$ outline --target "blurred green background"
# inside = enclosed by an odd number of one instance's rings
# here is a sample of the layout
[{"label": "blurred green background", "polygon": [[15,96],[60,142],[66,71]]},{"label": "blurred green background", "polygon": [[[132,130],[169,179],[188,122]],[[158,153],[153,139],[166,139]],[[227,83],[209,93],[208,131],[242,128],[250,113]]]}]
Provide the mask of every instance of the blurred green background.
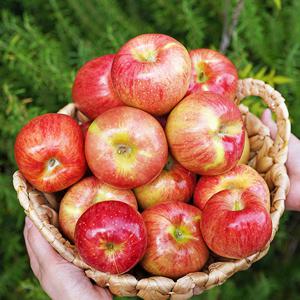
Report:
[{"label": "blurred green background", "polygon": [[[79,67],[92,58],[117,51],[120,46],[130,38],[145,32],[158,32],[170,35],[182,42],[189,49],[204,47],[220,49],[233,60],[237,67],[241,78],[250,77],[262,79],[274,86],[283,94],[287,101],[291,115],[293,132],[300,137],[300,0],[281,0],[208,1],[187,0],[181,1],[149,0],[88,0],[84,1],[74,0],[1,0],[0,47],[0,224],[1,231],[0,246],[0,299],[48,299],[31,273],[22,235],[24,214],[18,203],[12,184],[12,174],[16,168],[13,156],[13,147],[15,136],[22,126],[34,116],[47,112],[55,112],[71,100],[70,95],[73,79]],[[279,231],[268,255],[249,270],[237,274],[223,285],[201,295],[201,299],[286,299],[300,299],[300,253],[299,249],[300,227],[300,213],[287,212],[283,217]],[[251,97],[247,102],[255,113],[260,114],[264,106]]]}]

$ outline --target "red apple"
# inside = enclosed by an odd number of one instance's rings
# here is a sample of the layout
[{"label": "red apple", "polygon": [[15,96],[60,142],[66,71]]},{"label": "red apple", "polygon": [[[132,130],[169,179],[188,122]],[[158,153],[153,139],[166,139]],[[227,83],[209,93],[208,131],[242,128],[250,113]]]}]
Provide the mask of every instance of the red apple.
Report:
[{"label": "red apple", "polygon": [[260,197],[261,201],[268,211],[270,211],[270,196],[269,189],[264,179],[260,176],[258,172],[249,166],[245,165],[238,165],[228,172],[217,176],[202,176],[198,182],[195,189],[194,194],[194,204],[202,210],[203,210],[206,204],[213,195],[223,190],[232,189],[239,189],[242,191],[248,191]]},{"label": "red apple", "polygon": [[183,167],[170,156],[169,157],[168,162],[158,177],[153,181],[142,186],[136,188],[134,192],[137,198],[139,205],[144,209],[148,208],[154,205],[164,202],[171,201],[175,201],[188,202],[192,196],[196,182],[196,176],[191,172],[187,170]]},{"label": "red apple", "polygon": [[95,119],[99,115],[108,109],[118,106],[124,105],[122,101],[118,97],[114,91],[111,79],[111,69],[115,54],[111,54],[93,59],[87,62],[78,72],[75,79],[72,90],[72,97],[75,104],[78,109],[91,119]]},{"label": "red apple", "polygon": [[128,204],[118,201],[105,201],[93,205],[85,211],[76,224],[75,233],[75,243],[79,253],[85,263],[102,272],[106,272],[112,274],[119,274],[127,272],[139,262],[145,253],[147,242],[147,235],[145,225],[143,219],[139,213]]},{"label": "red apple", "polygon": [[113,85],[119,97],[126,105],[136,107],[155,115],[162,115],[168,113],[184,96],[188,88],[190,78],[191,66],[191,61],[188,53],[185,47],[172,37],[162,34],[142,34],[128,41],[119,51],[116,55],[113,64],[111,72]]},{"label": "red apple", "polygon": [[147,230],[148,238],[148,244],[146,252],[141,264],[145,270],[155,275],[164,276],[172,278],[177,278],[191,272],[199,271],[203,267],[207,260],[209,255],[208,250],[203,240],[200,228],[201,211],[197,207],[180,202],[166,202],[152,207],[146,210],[142,213]]},{"label": "red apple", "polygon": [[236,165],[242,154],[244,143],[244,136],[245,132],[241,114],[237,106],[230,100],[220,95],[209,92],[201,92],[203,93],[192,94],[183,99],[172,111],[168,118],[166,128],[166,133],[171,151],[176,160],[187,169],[195,173],[202,175],[215,175],[227,172]]},{"label": "red apple", "polygon": [[166,138],[163,129],[157,120],[149,114],[141,110],[135,108],[122,106],[108,110],[96,118],[90,126],[87,133],[85,146],[87,162],[94,175],[106,183],[119,188],[124,188],[131,189],[147,183],[159,175],[167,160],[168,150]]},{"label": "red apple", "polygon": [[271,238],[272,230],[272,222],[269,214],[258,195],[256,195],[248,191],[234,190],[224,190],[214,195],[207,203],[203,211],[201,222],[201,230],[205,241],[208,247],[215,253],[223,257],[236,259],[245,258],[263,249]]},{"label": "red apple", "polygon": [[60,226],[65,235],[69,240],[74,241],[74,234],[75,228],[77,221],[87,208],[96,203],[109,200],[114,200],[121,201],[130,205],[137,210],[137,202],[135,196],[131,190],[122,190],[114,188],[102,182],[94,176],[92,176],[83,179],[71,187],[64,196],[60,204],[59,215],[59,220]]},{"label": "red apple", "polygon": [[49,113],[34,118],[21,129],[16,139],[14,150],[17,164],[21,172],[28,181],[37,189],[44,192],[54,192],[62,190],[70,186],[79,180],[84,174],[86,170],[86,163],[84,153],[83,135],[80,126],[69,116],[61,114]]},{"label": "red apple", "polygon": [[196,49],[189,52],[191,58],[192,64],[192,73],[188,90],[187,95],[197,92],[204,91],[208,91],[216,93],[226,97],[229,99],[233,100],[236,94],[238,78],[238,74],[236,69],[233,63],[225,56],[218,52],[214,50],[208,49]]}]

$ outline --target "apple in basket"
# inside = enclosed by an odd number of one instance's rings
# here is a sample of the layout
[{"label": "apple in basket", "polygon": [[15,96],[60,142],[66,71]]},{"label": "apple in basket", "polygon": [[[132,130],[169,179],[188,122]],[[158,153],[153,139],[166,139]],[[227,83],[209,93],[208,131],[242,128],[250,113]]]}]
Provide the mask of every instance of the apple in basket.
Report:
[{"label": "apple in basket", "polygon": [[191,66],[191,61],[188,53],[185,47],[172,37],[162,34],[143,34],[132,39],[122,46],[116,55],[112,66],[111,75],[114,88],[119,97],[126,105],[136,107],[155,115],[162,115],[168,113],[184,96],[188,88],[190,78]]},{"label": "apple in basket", "polygon": [[202,176],[199,180],[196,186],[194,193],[194,204],[202,210],[204,209],[205,205],[213,195],[223,190],[232,189],[238,189],[244,191],[248,191],[256,195],[259,195],[262,202],[268,211],[270,211],[270,196],[269,189],[265,181],[256,170],[247,165],[238,165],[226,173],[216,176]]},{"label": "apple in basket", "polygon": [[187,95],[201,91],[208,91],[220,94],[232,100],[233,100],[236,94],[238,78],[238,74],[236,69],[234,65],[227,57],[216,51],[211,49],[194,49],[189,52],[191,58],[192,64],[192,69],[190,83]]},{"label": "apple in basket", "polygon": [[96,118],[90,126],[87,133],[85,144],[85,148],[86,158],[89,166],[94,175],[106,183],[115,187],[131,189],[147,183],[159,175],[167,161],[168,153],[167,141],[163,129],[157,120],[149,114],[139,109],[124,106],[120,106],[106,111]]},{"label": "apple in basket", "polygon": [[224,190],[212,196],[206,204],[202,213],[201,226],[203,237],[208,247],[216,254],[223,257],[237,259],[244,258],[253,254],[263,249],[271,238],[272,230],[272,221],[270,215],[262,201],[259,194],[255,194],[249,191],[245,191],[236,189]]},{"label": "apple in basket", "polygon": [[134,192],[137,198],[139,205],[144,209],[148,208],[159,203],[170,201],[175,201],[188,202],[192,196],[196,182],[196,178],[195,174],[189,171],[183,167],[177,162],[169,155],[168,161],[164,168],[158,177],[149,183],[134,189]]},{"label": "apple in basket", "polygon": [[130,190],[123,189],[121,190],[110,186],[102,182],[94,176],[90,176],[81,180],[71,187],[64,196],[60,204],[59,215],[59,223],[61,228],[65,235],[69,240],[74,241],[74,234],[76,223],[79,218],[84,212],[87,208],[98,202],[110,200],[116,200],[124,202],[130,205],[137,210],[137,202],[133,192]]},{"label": "apple in basket", "polygon": [[166,202],[154,206],[145,210],[142,214],[147,229],[148,239],[148,246],[144,257],[141,263],[144,269],[155,275],[164,276],[172,278],[177,278],[185,275],[191,272],[199,271],[207,261],[209,254],[207,247],[204,243],[200,229],[201,211],[197,208],[191,205],[181,202]]},{"label": "apple in basket", "polygon": [[141,259],[145,252],[147,244],[147,235],[145,225],[142,217],[139,212],[129,205],[123,202],[117,201],[104,201],[93,205],[87,209],[79,219],[76,225],[75,232],[75,243],[79,253],[84,262],[96,269],[100,271],[112,274],[118,274],[125,273],[137,264]]},{"label": "apple in basket", "polygon": [[187,169],[195,173],[202,175],[215,175],[227,172],[237,164],[242,154],[245,138],[245,132],[241,114],[235,103],[227,98],[211,92],[199,92],[201,93],[192,94],[183,99],[172,111],[169,115],[166,126],[166,133],[170,148],[173,155],[178,162]]},{"label": "apple in basket", "polygon": [[115,55],[111,54],[93,59],[84,64],[78,72],[75,79],[72,90],[72,97],[75,104],[78,109],[91,119],[95,119],[98,115],[111,108],[118,106],[124,105],[122,101],[118,97],[113,89],[111,77],[111,68]]},{"label": "apple in basket", "polygon": [[61,114],[49,113],[34,118],[22,128],[17,137],[14,148],[16,161],[20,171],[29,182],[37,189],[44,192],[54,192],[62,190],[70,186],[79,180],[84,174],[86,170],[86,163],[84,153],[83,133],[76,121],[69,116]]}]

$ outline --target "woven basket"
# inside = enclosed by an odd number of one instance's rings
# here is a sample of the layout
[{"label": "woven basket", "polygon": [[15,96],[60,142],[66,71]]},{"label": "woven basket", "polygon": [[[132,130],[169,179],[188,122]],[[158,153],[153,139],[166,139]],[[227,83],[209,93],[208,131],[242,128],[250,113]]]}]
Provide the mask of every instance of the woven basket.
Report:
[{"label": "woven basket", "polygon": [[[85,264],[78,255],[74,246],[62,236],[58,229],[58,215],[59,201],[54,194],[48,194],[37,191],[26,181],[18,170],[13,177],[14,188],[17,192],[19,201],[26,213],[47,240],[60,255],[73,264],[85,270],[87,276],[92,279],[101,287],[108,287],[113,294],[121,296],[132,296],[136,295],[142,298],[155,300],[166,299],[187,299],[206,290],[223,283],[236,272],[249,268],[251,264],[265,256],[269,249],[269,244],[259,252],[247,258],[236,260],[223,259],[211,257],[206,267],[201,271],[189,274],[175,281],[165,277],[154,276],[150,277],[139,273],[116,275],[111,275],[97,271]],[[239,80],[236,101],[237,105],[244,98],[251,95],[260,96],[272,111],[276,114],[278,130],[274,142],[270,136],[269,129],[243,105],[239,106],[244,118],[245,125],[249,136],[251,151],[249,165],[254,168],[265,178],[270,190],[271,200],[272,236],[270,242],[272,241],[278,228],[280,218],[284,211],[284,203],[289,187],[289,180],[285,166],[287,157],[288,143],[290,132],[290,124],[284,98],[270,86],[261,81],[250,79]],[[74,104],[69,104],[58,112],[75,117],[79,122],[87,121],[86,117],[75,108]]]}]

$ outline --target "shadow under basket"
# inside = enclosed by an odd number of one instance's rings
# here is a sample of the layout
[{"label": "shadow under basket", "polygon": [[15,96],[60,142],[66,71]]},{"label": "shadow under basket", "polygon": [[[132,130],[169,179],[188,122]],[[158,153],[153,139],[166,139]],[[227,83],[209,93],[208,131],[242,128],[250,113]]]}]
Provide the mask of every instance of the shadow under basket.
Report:
[{"label": "shadow under basket", "polygon": [[[174,281],[165,277],[146,275],[138,271],[120,275],[112,275],[96,271],[82,261],[73,245],[63,237],[58,228],[58,216],[59,200],[56,194],[47,194],[34,189],[17,170],[13,176],[13,182],[19,201],[25,212],[46,239],[60,255],[73,264],[85,270],[86,275],[102,287],[107,287],[114,295],[125,296],[138,296],[142,298],[155,300],[166,299],[188,299],[224,282],[236,272],[248,269],[253,263],[267,254],[270,244],[274,237],[279,225],[280,218],[284,211],[286,197],[289,187],[289,180],[286,169],[285,164],[287,158],[288,144],[290,133],[290,124],[288,116],[288,111],[281,94],[262,81],[249,78],[238,81],[238,87],[235,102],[239,104],[242,99],[248,96],[259,96],[276,115],[278,131],[275,140],[271,139],[269,130],[258,118],[248,111],[247,107],[241,104],[239,106],[243,116],[250,143],[250,159],[248,164],[259,172],[267,183],[270,190],[271,200],[272,236],[267,246],[259,252],[244,259],[232,260],[222,258],[210,257],[209,262],[201,271],[189,274]],[[72,102],[58,112],[71,116],[80,122],[87,121],[86,117],[76,109]]]}]

